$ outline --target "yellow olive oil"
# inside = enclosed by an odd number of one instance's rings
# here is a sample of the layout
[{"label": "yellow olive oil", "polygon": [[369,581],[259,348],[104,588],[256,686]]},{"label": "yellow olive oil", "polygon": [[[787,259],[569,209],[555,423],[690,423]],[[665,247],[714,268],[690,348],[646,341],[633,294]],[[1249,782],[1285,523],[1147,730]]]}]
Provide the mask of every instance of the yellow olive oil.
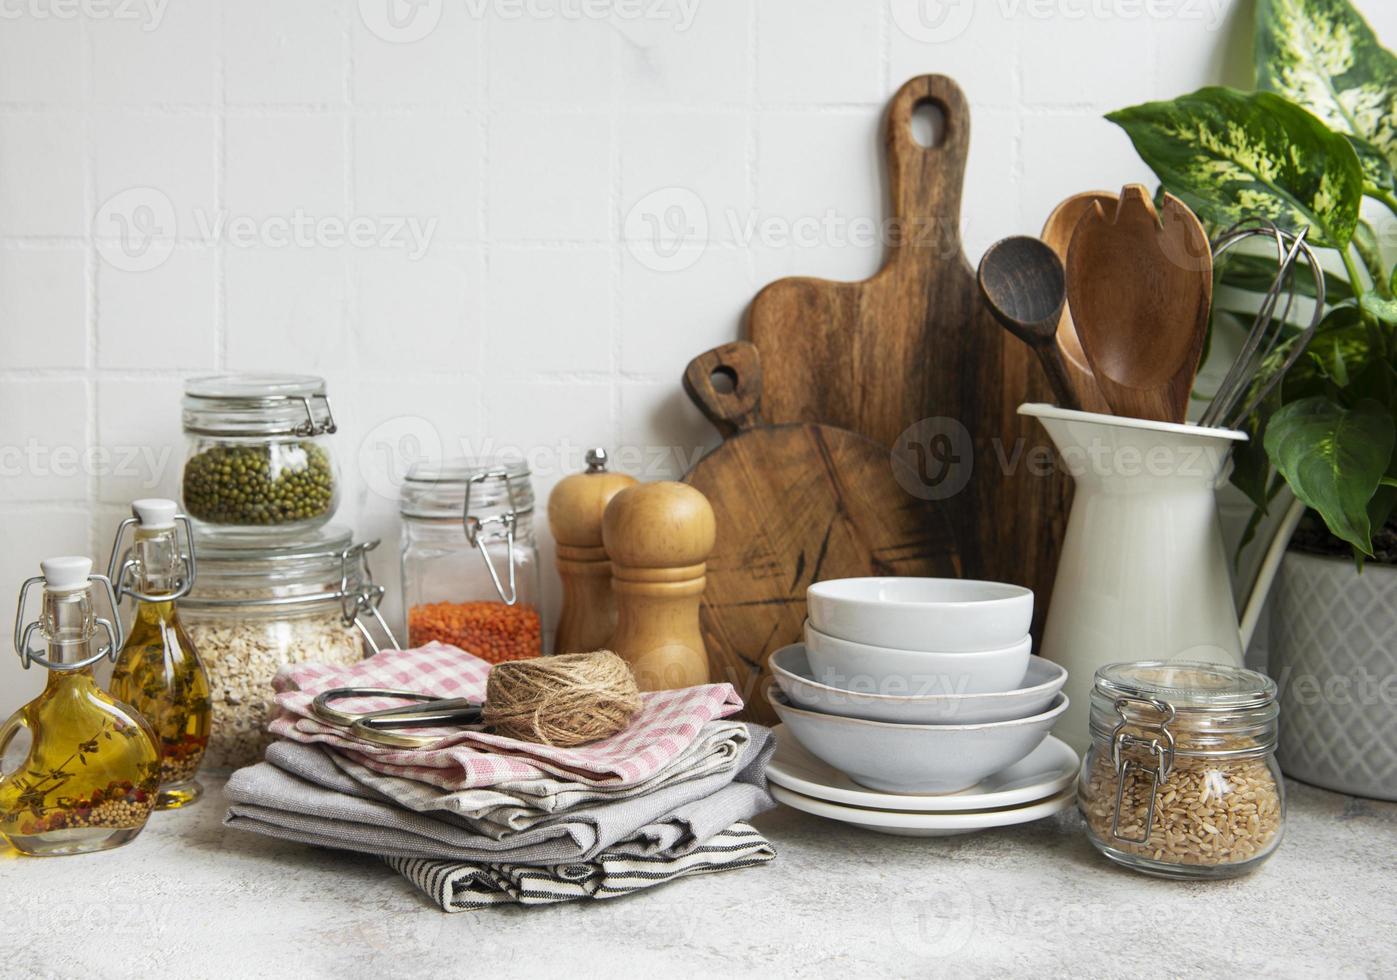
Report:
[{"label": "yellow olive oil", "polygon": [[110,683],[111,694],[139,711],[154,731],[161,754],[159,795],[156,804],[158,809],[175,809],[196,801],[203,792],[195,777],[208,742],[212,720],[208,678],[187,633],[179,622],[173,602],[140,602],[127,640],[117,660]]}]

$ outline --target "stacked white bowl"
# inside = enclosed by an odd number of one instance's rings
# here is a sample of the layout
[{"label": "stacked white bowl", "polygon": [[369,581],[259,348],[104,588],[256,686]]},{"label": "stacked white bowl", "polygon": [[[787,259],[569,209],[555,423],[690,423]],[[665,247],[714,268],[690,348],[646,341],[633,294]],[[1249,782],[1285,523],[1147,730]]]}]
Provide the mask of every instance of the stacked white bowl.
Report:
[{"label": "stacked white bowl", "polygon": [[769,696],[786,729],[808,752],[867,789],[894,794],[943,794],[960,792],[1019,762],[1039,747],[1068,703],[1061,691],[1067,675],[1061,667],[1031,655],[1032,591],[1016,585],[970,580],[889,577],[844,579],[818,583],[808,589],[805,641],[776,651],[770,661],[776,685]]}]

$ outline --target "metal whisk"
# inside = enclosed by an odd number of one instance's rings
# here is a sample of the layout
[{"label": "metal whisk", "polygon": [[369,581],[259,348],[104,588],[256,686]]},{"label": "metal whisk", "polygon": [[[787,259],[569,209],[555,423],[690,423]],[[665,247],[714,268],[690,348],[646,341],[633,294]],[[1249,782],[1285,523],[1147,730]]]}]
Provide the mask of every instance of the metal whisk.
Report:
[{"label": "metal whisk", "polygon": [[[1276,242],[1277,272],[1263,299],[1242,347],[1199,421],[1202,426],[1237,428],[1250,416],[1299,358],[1312,338],[1324,314],[1325,288],[1324,273],[1307,240],[1308,227],[1292,234],[1265,220],[1248,220],[1232,226],[1214,241],[1212,249],[1215,260],[1241,241],[1255,237],[1264,237]],[[1273,356],[1282,343],[1299,288],[1298,260],[1302,257],[1309,266],[1315,286],[1314,309],[1309,324],[1293,337],[1289,351],[1280,365],[1271,365]],[[1283,294],[1286,298],[1279,319],[1274,314]]]}]

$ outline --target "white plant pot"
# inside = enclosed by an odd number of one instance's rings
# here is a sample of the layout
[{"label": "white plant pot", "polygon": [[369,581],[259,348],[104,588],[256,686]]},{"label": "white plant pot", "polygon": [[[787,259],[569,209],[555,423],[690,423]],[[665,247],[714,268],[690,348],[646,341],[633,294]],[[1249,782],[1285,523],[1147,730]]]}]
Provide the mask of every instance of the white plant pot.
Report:
[{"label": "white plant pot", "polygon": [[1397,800],[1397,568],[1369,563],[1359,575],[1352,560],[1288,552],[1283,560],[1272,606],[1269,672],[1279,685],[1281,710],[1278,758],[1285,774],[1328,789],[1385,800]]}]

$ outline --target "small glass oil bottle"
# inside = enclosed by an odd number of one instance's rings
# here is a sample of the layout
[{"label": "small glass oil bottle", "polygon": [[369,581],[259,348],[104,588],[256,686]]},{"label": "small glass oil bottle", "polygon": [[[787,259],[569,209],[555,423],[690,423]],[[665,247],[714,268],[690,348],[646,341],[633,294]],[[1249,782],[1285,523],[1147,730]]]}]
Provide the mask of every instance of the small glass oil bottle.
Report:
[{"label": "small glass oil bottle", "polygon": [[[154,805],[159,777],[159,754],[152,731],[138,712],[99,689],[91,667],[104,656],[114,658],[122,640],[114,590],[106,576],[91,575],[91,560],[81,557],[56,557],[40,563],[44,575],[27,580],[21,588],[14,641],[24,668],[36,662],[50,670],[45,690],[0,726],[0,833],[22,854],[45,856],[85,853],[120,846],[140,834]],[[112,608],[112,621],[94,616],[92,584],[102,584]],[[38,584],[44,588],[40,619],[24,623],[27,595]],[[47,656],[29,648],[35,632],[47,641]],[[106,642],[98,646],[95,640],[98,627],[105,633]]]},{"label": "small glass oil bottle", "polygon": [[[113,672],[109,688],[112,695],[136,708],[155,731],[161,754],[157,809],[176,809],[192,803],[202,795],[202,786],[194,779],[209,741],[211,720],[210,687],[205,669],[176,612],[176,601],[189,593],[195,578],[194,546],[188,519],[177,513],[175,502],[163,499],[142,499],[132,503],[133,516],[122,523],[115,536],[109,570],[119,600],[128,594],[137,600],[134,620]],[[189,557],[181,557],[176,522],[185,526]],[[127,529],[132,528],[133,547],[123,556],[120,548]]]}]

